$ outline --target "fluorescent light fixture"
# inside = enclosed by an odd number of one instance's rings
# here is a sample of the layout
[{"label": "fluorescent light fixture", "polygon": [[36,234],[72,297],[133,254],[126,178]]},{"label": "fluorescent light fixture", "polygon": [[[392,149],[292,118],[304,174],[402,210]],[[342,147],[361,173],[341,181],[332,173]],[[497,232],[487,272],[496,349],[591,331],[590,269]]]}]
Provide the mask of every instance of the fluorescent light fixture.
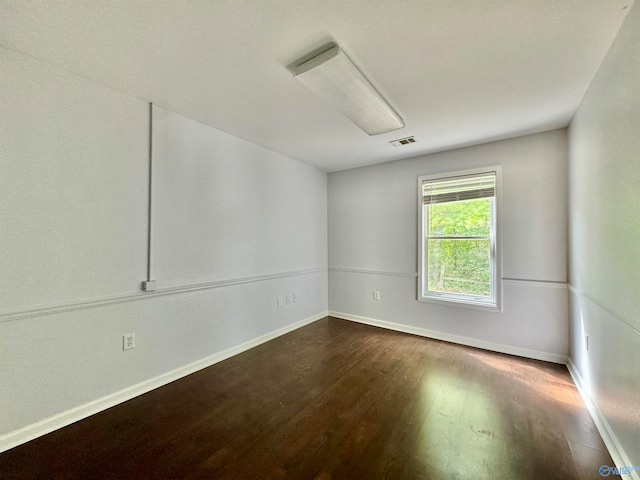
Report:
[{"label": "fluorescent light fixture", "polygon": [[294,77],[319,96],[330,103],[349,119],[368,134],[375,135],[396,130],[405,126],[403,119],[399,116],[341,49],[336,45],[329,49],[311,58],[293,69]]}]

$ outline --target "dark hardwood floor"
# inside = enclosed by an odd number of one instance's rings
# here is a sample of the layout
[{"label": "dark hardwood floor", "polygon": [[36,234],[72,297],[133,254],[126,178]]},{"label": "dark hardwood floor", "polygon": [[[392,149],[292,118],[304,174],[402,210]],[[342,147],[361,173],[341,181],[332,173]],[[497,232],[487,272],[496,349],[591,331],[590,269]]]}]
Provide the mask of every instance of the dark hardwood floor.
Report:
[{"label": "dark hardwood floor", "polygon": [[504,355],[371,327],[333,318],[326,318],[113,408],[1,454],[0,469],[1,479],[383,479],[598,479],[600,465],[614,465],[564,366]]}]

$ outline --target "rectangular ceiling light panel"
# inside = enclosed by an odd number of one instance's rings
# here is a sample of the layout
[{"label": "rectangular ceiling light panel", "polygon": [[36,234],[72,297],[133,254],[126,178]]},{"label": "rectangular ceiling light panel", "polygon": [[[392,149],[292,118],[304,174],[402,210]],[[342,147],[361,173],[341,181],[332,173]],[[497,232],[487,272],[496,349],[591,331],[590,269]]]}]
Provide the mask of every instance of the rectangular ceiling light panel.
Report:
[{"label": "rectangular ceiling light panel", "polygon": [[392,131],[404,127],[404,121],[393,109],[338,46],[333,47],[301,64],[294,69],[294,77],[319,96],[330,103],[349,119],[369,135],[375,135]]}]

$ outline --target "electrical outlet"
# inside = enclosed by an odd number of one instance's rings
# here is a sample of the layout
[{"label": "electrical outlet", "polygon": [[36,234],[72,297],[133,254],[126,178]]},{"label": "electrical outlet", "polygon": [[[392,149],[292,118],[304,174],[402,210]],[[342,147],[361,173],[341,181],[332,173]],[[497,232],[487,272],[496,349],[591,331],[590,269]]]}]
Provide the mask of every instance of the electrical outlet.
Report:
[{"label": "electrical outlet", "polygon": [[584,346],[586,351],[589,351],[589,336],[585,334],[584,337]]},{"label": "electrical outlet", "polygon": [[280,308],[284,306],[284,302],[283,298],[279,297],[277,299],[277,307]]},{"label": "electrical outlet", "polygon": [[286,304],[290,304],[292,303],[292,299],[291,295],[287,295],[286,298]]},{"label": "electrical outlet", "polygon": [[123,335],[123,350],[127,350],[135,348],[135,333],[129,333],[131,334],[127,334]]},{"label": "electrical outlet", "polygon": [[292,295],[292,299],[295,304],[298,301],[298,297],[295,293]]},{"label": "electrical outlet", "polygon": [[380,299],[380,291],[375,291],[374,290],[373,295],[374,300],[379,301]]}]

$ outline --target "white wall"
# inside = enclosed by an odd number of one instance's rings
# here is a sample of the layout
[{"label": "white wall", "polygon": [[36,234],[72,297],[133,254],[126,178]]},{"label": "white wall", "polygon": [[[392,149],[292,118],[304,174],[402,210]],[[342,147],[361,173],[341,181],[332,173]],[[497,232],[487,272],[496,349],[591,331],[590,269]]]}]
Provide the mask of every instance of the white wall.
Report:
[{"label": "white wall", "polygon": [[[640,236],[640,88],[640,6],[636,4],[629,13],[617,37],[586,94],[570,126],[569,135],[570,157],[570,206],[571,360],[582,378],[585,388],[593,397],[597,413],[605,427],[605,439],[615,459],[626,465],[640,465],[640,316],[640,251],[638,247]],[[585,349],[584,334],[589,335],[589,351]]]},{"label": "white wall", "polygon": [[[2,100],[0,176],[0,451],[184,374],[327,314],[327,256],[326,173],[158,108],[156,114],[153,194],[152,273],[160,289],[155,293],[141,293],[140,283],[147,275],[148,166],[149,120],[147,103],[0,46],[0,95]],[[136,349],[122,352],[122,334],[136,332]],[[277,309],[276,298],[296,293],[297,302]]]},{"label": "white wall", "polygon": [[146,275],[147,187],[145,183],[147,168],[148,107],[141,101],[29,59],[6,48],[0,48],[2,102],[0,156],[0,314],[59,304],[81,299],[111,296],[137,291],[139,283]]},{"label": "white wall", "polygon": [[326,216],[326,175],[304,164],[158,107],[154,107],[153,140],[152,274],[163,288],[224,280],[231,278],[315,268],[326,265],[327,252],[326,225],[320,229],[317,222]]},{"label": "white wall", "polygon": [[[560,362],[566,360],[568,345],[566,267],[567,222],[566,129],[378,165],[329,174],[328,192],[329,212],[329,310],[336,315],[450,340]],[[418,236],[417,176],[446,172],[502,164],[502,191],[503,312],[493,312],[417,301],[416,285]],[[373,290],[381,291],[381,301],[373,301]]]}]

